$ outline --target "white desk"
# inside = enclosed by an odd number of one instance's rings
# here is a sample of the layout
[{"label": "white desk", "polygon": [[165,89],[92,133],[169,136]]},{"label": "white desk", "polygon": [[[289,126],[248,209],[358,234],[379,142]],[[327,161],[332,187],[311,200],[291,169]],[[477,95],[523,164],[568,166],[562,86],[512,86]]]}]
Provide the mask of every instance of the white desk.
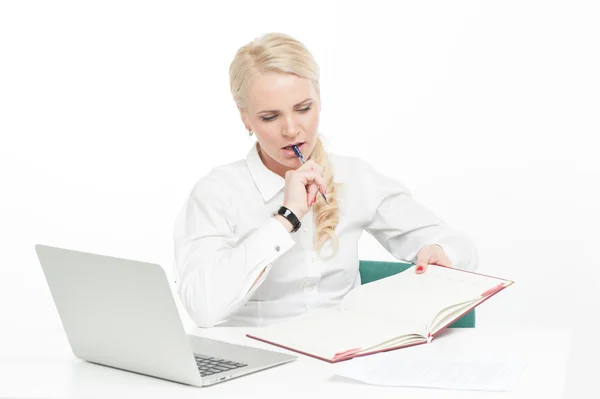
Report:
[{"label": "white desk", "polygon": [[[516,329],[496,330],[478,328],[474,329],[449,329],[446,336],[462,341],[466,345],[485,342],[510,342],[529,356],[531,362],[523,373],[520,385],[513,391],[505,393],[369,386],[334,376],[336,366],[312,358],[301,356],[294,362],[205,388],[197,388],[84,362],[74,357],[62,330],[16,330],[3,331],[3,338],[0,344],[0,397],[21,397],[50,398],[91,397],[196,398],[200,397],[223,398],[235,397],[286,398],[339,397],[390,398],[406,397],[415,398],[479,398],[496,397],[525,398],[542,397],[546,399],[562,397],[570,339],[570,330],[546,330]],[[190,332],[196,335],[275,350],[285,351],[245,337],[248,328],[214,328],[210,329],[197,329]]]}]

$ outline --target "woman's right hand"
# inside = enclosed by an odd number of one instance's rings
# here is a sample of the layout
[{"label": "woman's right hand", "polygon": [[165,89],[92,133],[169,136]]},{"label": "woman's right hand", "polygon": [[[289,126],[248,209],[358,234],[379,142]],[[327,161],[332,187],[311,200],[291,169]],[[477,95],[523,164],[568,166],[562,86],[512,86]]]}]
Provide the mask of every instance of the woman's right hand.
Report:
[{"label": "woman's right hand", "polygon": [[315,202],[318,191],[326,195],[326,184],[322,175],[322,171],[319,165],[314,160],[309,160],[296,170],[287,171],[285,175],[285,179],[284,200],[283,205],[292,211],[300,221]]}]

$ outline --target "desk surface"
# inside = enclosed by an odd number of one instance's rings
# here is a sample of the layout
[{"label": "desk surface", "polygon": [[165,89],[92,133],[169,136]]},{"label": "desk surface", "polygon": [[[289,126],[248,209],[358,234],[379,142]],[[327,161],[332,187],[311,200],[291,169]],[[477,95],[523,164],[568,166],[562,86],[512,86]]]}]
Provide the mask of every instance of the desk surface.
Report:
[{"label": "desk surface", "polygon": [[[208,393],[212,397],[242,397],[281,398],[284,393],[286,398],[333,397],[363,397],[392,398],[404,397],[419,398],[482,398],[492,397],[529,398],[533,397],[558,398],[562,397],[570,344],[570,330],[562,329],[547,330],[525,329],[450,329],[437,340],[450,339],[465,343],[465,348],[475,344],[502,343],[527,355],[531,362],[523,372],[520,384],[510,392],[504,393],[370,386],[335,376],[336,365],[300,355],[297,361],[242,377],[209,387],[197,388],[85,362],[74,357],[62,330],[15,330],[3,331],[3,339],[0,345],[0,397],[27,397],[46,398],[143,396],[147,398],[196,398]],[[190,334],[274,350],[286,351],[245,337],[253,329],[243,328],[217,328],[208,329],[193,329]]]}]

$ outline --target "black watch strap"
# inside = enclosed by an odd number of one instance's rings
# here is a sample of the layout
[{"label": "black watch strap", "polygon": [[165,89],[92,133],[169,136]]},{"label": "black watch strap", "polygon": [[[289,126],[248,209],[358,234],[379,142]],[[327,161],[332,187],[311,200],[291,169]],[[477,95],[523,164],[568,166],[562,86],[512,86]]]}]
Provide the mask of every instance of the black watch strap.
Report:
[{"label": "black watch strap", "polygon": [[285,206],[281,206],[278,211],[277,213],[285,218],[292,224],[293,228],[292,233],[298,231],[301,225],[300,221],[297,217],[293,212],[286,207]]}]

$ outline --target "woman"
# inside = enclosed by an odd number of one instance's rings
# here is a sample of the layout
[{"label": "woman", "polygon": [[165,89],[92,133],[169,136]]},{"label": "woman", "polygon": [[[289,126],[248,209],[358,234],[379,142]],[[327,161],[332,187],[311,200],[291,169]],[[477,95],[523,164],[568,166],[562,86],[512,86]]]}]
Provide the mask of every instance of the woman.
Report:
[{"label": "woman", "polygon": [[[451,229],[433,213],[415,201],[402,184],[379,173],[361,159],[327,153],[317,131],[321,106],[319,87],[319,69],[310,52],[301,43],[286,35],[273,33],[263,36],[239,49],[230,67],[230,88],[248,134],[255,135],[257,141],[244,160],[217,167],[195,185],[177,220],[175,228],[175,268],[180,299],[197,326],[208,327],[219,324],[262,326],[287,319],[324,306],[336,306],[353,287],[360,285],[357,245],[363,229],[371,234],[395,257],[416,263],[416,273],[424,273],[429,263],[474,270],[477,260],[476,251],[469,240]],[[291,145],[296,145],[306,161],[303,165]]]}]

